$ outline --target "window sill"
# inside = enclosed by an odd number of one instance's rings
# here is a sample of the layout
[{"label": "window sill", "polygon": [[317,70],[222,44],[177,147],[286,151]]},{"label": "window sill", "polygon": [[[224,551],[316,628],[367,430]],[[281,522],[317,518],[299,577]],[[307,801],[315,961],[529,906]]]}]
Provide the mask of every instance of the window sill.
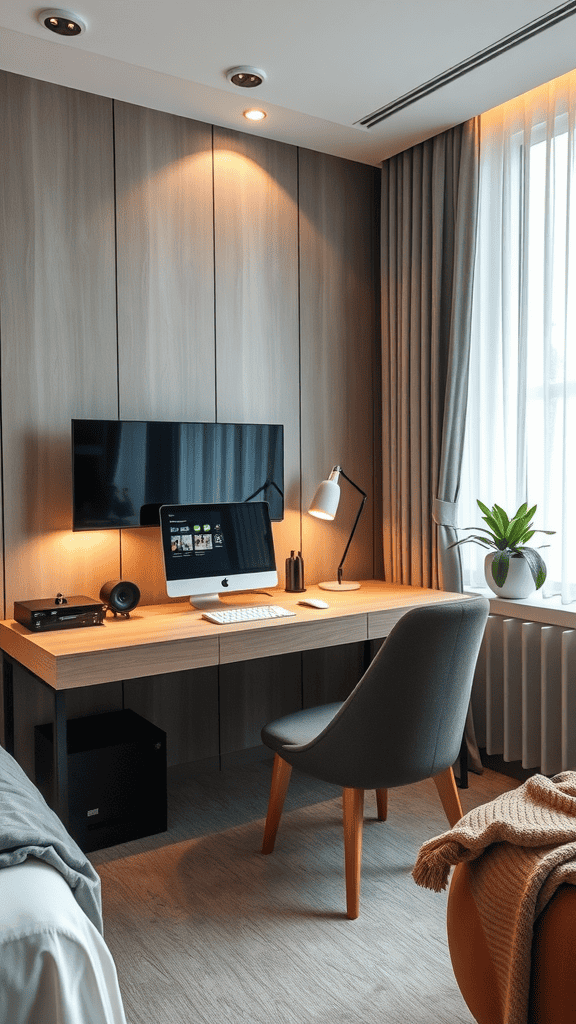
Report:
[{"label": "window sill", "polygon": [[525,599],[506,599],[496,597],[489,588],[473,588],[465,587],[464,592],[478,594],[488,598],[490,602],[490,613],[510,618],[515,618],[568,628],[576,628],[576,602],[566,605],[562,605],[559,596],[545,598],[538,592]]}]

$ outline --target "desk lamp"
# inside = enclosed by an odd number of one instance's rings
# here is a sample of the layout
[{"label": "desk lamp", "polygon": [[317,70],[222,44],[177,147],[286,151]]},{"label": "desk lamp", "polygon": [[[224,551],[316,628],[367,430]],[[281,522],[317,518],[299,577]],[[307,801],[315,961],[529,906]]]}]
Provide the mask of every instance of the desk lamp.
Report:
[{"label": "desk lamp", "polygon": [[340,497],[340,487],[338,483],[338,478],[341,474],[363,497],[347,543],[337,571],[338,580],[319,583],[320,589],[335,591],[342,591],[359,589],[360,585],[358,582],[342,582],[343,564],[367,498],[367,494],[353,482],[344,472],[340,466],[335,466],[332,470],[328,479],[321,482],[315,494],[309,509],[309,513],[317,518],[332,521],[335,517]]}]

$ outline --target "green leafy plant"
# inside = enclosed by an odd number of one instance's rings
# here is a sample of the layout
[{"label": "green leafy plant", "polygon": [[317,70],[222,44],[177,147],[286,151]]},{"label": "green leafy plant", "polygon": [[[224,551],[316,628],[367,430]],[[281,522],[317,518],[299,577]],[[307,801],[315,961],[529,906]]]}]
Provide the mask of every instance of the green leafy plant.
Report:
[{"label": "green leafy plant", "polygon": [[[477,534],[456,541],[450,547],[472,542],[488,549],[497,549],[491,568],[493,579],[498,586],[502,587],[507,579],[511,557],[523,557],[528,564],[536,589],[540,589],[546,578],[546,565],[537,550],[526,545],[536,532],[554,535],[555,531],[533,529],[532,518],[537,508],[535,504],[530,510],[525,502],[510,520],[503,508],[496,504],[490,509],[477,499],[478,506],[484,514],[482,518],[489,528],[471,527],[465,529],[479,530],[482,536]],[[550,545],[539,545],[540,548]]]}]

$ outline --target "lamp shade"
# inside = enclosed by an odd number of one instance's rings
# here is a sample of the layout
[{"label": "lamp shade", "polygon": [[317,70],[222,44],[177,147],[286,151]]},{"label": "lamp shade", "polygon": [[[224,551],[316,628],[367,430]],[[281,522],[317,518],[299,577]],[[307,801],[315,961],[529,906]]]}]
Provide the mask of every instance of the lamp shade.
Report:
[{"label": "lamp shade", "polygon": [[333,470],[328,479],[321,482],[317,489],[309,508],[309,513],[318,518],[328,520],[333,520],[336,514],[340,497],[340,487],[337,482],[338,476],[338,472]]}]

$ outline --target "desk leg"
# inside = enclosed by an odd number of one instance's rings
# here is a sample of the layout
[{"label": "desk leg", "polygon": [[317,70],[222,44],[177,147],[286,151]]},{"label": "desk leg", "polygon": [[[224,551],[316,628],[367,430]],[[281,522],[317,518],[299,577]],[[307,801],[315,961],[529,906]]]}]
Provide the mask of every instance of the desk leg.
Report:
[{"label": "desk leg", "polygon": [[54,743],[53,747],[54,759],[54,809],[65,826],[68,822],[68,781],[67,732],[65,691],[54,691],[54,724],[53,735]]},{"label": "desk leg", "polygon": [[363,673],[365,673],[370,665],[372,660],[372,646],[371,641],[367,640],[363,642],[363,651],[362,655],[363,665]]},{"label": "desk leg", "polygon": [[13,688],[13,663],[5,654],[3,657],[3,701],[4,723],[4,746],[8,753],[14,756],[14,711]]}]

